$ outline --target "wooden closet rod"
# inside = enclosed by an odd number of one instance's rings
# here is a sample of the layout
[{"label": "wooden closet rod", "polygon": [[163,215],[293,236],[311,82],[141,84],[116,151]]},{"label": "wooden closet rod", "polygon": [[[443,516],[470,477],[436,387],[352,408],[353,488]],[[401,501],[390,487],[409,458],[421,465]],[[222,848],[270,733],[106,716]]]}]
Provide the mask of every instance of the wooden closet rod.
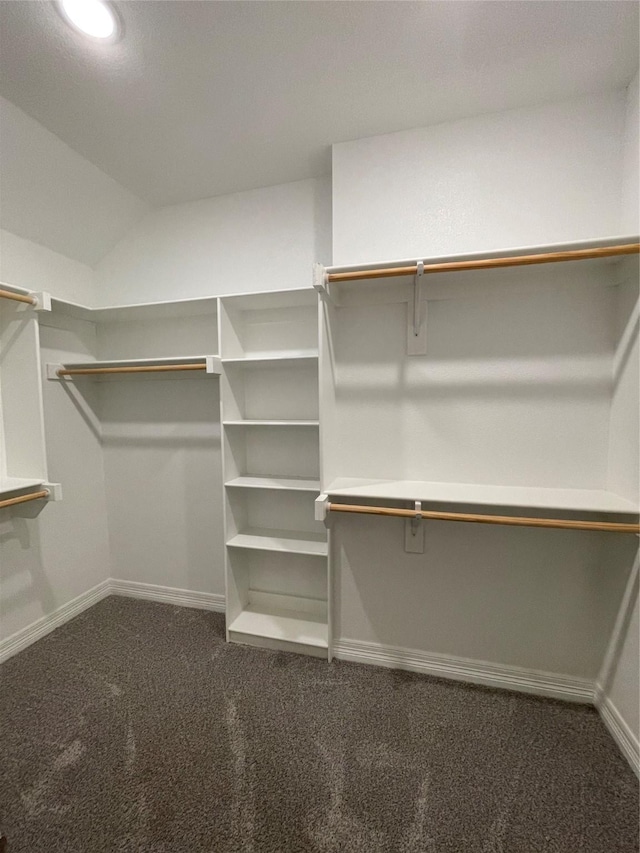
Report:
[{"label": "wooden closet rod", "polygon": [[60,376],[73,375],[115,374],[123,374],[147,372],[166,372],[190,370],[206,370],[206,364],[202,363],[200,364],[178,364],[156,365],[130,366],[91,368],[61,368],[56,371],[56,375]]},{"label": "wooden closet rod", "polygon": [[563,529],[570,529],[628,533],[640,533],[640,524],[612,523],[608,522],[563,520],[559,519],[518,517],[491,515],[484,515],[430,511],[417,511],[408,509],[328,503],[326,511],[369,514],[410,518],[420,517],[426,519],[445,521],[464,522]]},{"label": "wooden closet rod", "polygon": [[0,501],[0,509],[3,508],[30,501],[39,499],[48,498],[50,494],[49,490],[42,490],[37,492],[33,492],[28,494]]},{"label": "wooden closet rod", "polygon": [[[603,258],[640,253],[640,242],[607,247],[593,248],[508,257],[500,257],[463,261],[425,264],[424,273],[454,272],[561,262]],[[417,264],[401,267],[355,270],[340,272],[328,272],[327,282],[340,282],[412,275],[417,275]]]},{"label": "wooden closet rod", "polygon": [[28,304],[35,305],[37,304],[37,300],[31,296],[12,292],[0,289],[0,298],[4,298]]}]

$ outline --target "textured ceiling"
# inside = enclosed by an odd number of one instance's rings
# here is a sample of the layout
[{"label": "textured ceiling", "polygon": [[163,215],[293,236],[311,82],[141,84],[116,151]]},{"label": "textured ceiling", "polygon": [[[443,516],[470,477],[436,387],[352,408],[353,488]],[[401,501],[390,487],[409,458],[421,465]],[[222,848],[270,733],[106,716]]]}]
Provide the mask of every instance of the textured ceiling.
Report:
[{"label": "textured ceiling", "polygon": [[32,0],[0,3],[1,93],[122,185],[152,204],[174,203],[300,179],[328,172],[330,143],[431,124],[445,120],[565,98],[627,85],[638,63],[638,5],[634,2],[563,2],[242,2],[162,2],[133,0],[117,3],[126,31],[121,43],[111,46],[93,45],[66,27],[51,3]]}]

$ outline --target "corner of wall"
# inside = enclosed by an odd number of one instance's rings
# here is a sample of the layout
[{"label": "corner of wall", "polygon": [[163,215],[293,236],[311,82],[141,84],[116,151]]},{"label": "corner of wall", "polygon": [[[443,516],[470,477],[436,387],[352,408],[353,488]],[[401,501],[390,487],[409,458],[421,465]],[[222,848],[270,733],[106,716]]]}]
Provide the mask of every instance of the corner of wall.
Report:
[{"label": "corner of wall", "polygon": [[96,300],[94,272],[88,265],[4,229],[0,229],[0,280],[12,285],[36,291],[47,291],[57,298],[93,307]]},{"label": "corner of wall", "polygon": [[621,234],[637,234],[640,230],[640,106],[639,73],[638,71],[626,90],[626,104],[625,125],[623,149],[623,176],[621,222]]}]

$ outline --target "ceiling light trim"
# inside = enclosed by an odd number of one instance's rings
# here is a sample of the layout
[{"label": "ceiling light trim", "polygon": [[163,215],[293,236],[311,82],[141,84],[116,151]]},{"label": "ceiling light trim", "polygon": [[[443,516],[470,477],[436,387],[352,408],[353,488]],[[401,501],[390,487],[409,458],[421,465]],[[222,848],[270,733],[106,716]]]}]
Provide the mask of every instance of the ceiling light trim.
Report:
[{"label": "ceiling light trim", "polygon": [[65,5],[65,0],[57,0],[54,4],[59,15],[65,24],[84,39],[95,44],[110,45],[120,41],[124,33],[124,28],[122,19],[115,5],[109,0],[94,0],[95,4],[102,6],[109,14],[113,22],[113,31],[107,36],[94,35],[83,28],[69,13]]}]

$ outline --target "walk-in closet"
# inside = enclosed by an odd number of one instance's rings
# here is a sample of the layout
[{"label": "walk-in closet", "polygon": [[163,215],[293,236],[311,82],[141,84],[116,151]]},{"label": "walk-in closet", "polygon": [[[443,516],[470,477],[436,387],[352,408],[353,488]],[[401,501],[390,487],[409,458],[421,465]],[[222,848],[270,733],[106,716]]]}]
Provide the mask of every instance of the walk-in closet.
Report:
[{"label": "walk-in closet", "polygon": [[632,0],[333,2],[14,0],[0,5],[0,850],[12,853],[627,853],[639,850],[640,740],[640,350],[639,5]]}]

